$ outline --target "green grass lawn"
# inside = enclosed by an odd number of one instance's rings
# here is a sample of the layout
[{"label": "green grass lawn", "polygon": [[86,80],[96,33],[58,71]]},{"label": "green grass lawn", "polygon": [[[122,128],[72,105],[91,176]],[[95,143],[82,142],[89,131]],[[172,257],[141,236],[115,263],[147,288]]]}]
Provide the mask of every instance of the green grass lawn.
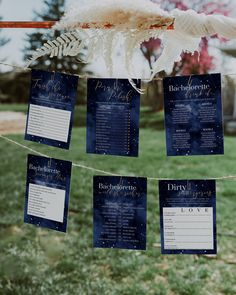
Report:
[{"label": "green grass lawn", "polygon": [[[162,130],[164,127],[164,112],[155,112],[151,111],[149,107],[141,107],[140,112],[140,127],[143,128],[151,128],[159,130]],[[78,127],[82,127],[86,126],[86,106],[82,105],[77,105],[75,108],[74,115],[74,119],[73,126]],[[28,105],[24,104],[0,104],[0,112],[3,111],[13,111],[27,113],[28,107]]]},{"label": "green grass lawn", "polygon": [[[160,255],[160,239],[158,191],[158,181],[148,181],[148,214],[147,251],[139,251],[108,249],[93,249],[92,244],[92,186],[93,172],[74,167],[72,177],[69,218],[68,223],[68,233],[64,234],[23,223],[23,215],[26,174],[26,163],[27,151],[13,145],[0,139],[0,185],[1,189],[0,200],[0,294],[31,295],[105,295],[180,294],[185,295],[236,294],[236,236],[227,236],[236,232],[236,180],[217,181],[217,215],[218,237],[218,255],[215,259],[194,255]],[[167,177],[179,179],[192,179],[236,174],[235,158],[236,160],[235,138],[225,137],[225,156],[165,157],[165,132],[147,129],[141,129],[140,138],[140,158],[128,158],[97,155],[86,155],[85,150],[85,136],[86,132],[84,128],[74,128],[72,136],[72,148],[67,151],[24,141],[21,135],[9,135],[9,137],[50,156],[55,158],[71,160],[81,164],[125,175],[134,175],[156,177]]]}]

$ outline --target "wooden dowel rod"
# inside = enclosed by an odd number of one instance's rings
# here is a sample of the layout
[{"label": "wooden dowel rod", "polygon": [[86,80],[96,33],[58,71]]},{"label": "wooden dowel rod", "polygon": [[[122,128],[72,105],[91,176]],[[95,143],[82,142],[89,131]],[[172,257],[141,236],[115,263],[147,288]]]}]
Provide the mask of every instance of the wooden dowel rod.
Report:
[{"label": "wooden dowel rod", "polygon": [[52,26],[57,22],[53,21],[47,21],[43,22],[37,21],[39,22],[25,21],[0,21],[0,28],[46,28],[44,29],[52,28]]},{"label": "wooden dowel rod", "polygon": [[[55,21],[39,21],[35,22],[29,21],[0,21],[0,28],[36,28],[49,29],[57,22]],[[114,27],[115,27],[115,25],[108,23],[81,23],[79,26],[80,28],[85,29],[93,28],[102,29],[110,29]],[[148,29],[161,29],[160,25],[153,25]],[[173,24],[166,29],[171,30],[175,29],[174,28]]]}]

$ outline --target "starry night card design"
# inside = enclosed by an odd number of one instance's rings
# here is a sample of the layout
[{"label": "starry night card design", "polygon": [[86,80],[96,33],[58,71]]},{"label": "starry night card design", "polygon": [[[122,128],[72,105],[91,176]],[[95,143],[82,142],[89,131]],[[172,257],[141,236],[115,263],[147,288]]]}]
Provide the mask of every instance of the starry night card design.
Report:
[{"label": "starry night card design", "polygon": [[178,77],[168,77],[163,80],[164,94],[165,116],[166,139],[167,155],[171,156],[224,154],[224,142],[222,118],[221,82],[221,74],[210,74],[208,75],[198,75]]},{"label": "starry night card design", "polygon": [[42,71],[33,69],[31,77],[31,87],[29,103],[27,120],[25,136],[25,140],[34,141],[40,143],[65,149],[69,149],[71,137],[71,133],[74,107],[76,101],[77,93],[78,77],[71,75],[59,73]]},{"label": "starry night card design", "polygon": [[93,216],[94,220],[93,224],[94,228],[94,247],[99,248],[114,248],[140,250],[146,250],[146,229],[147,195],[147,178],[131,177],[103,176],[94,176],[93,185]]},{"label": "starry night card design", "polygon": [[24,222],[51,229],[63,232],[66,232],[69,200],[70,189],[71,171],[72,163],[67,161],[32,155],[28,155],[27,171],[26,194],[24,217]]},{"label": "starry night card design", "polygon": [[215,180],[171,180],[169,181],[159,181],[160,222],[161,234],[161,246],[162,254],[217,254],[216,223],[216,187]]},{"label": "starry night card design", "polygon": [[[138,156],[139,142],[139,125],[140,103],[140,95],[131,85],[127,79],[88,79],[87,115],[87,153],[136,157]],[[141,80],[135,80],[137,87],[141,86]]]}]

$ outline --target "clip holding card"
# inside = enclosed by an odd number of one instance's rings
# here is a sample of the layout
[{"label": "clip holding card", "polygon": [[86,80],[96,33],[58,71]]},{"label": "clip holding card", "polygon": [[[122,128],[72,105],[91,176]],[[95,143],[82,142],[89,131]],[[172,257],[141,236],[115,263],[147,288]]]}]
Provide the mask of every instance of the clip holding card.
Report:
[{"label": "clip holding card", "polygon": [[52,162],[52,158],[49,158],[48,165],[49,168],[51,168]]}]

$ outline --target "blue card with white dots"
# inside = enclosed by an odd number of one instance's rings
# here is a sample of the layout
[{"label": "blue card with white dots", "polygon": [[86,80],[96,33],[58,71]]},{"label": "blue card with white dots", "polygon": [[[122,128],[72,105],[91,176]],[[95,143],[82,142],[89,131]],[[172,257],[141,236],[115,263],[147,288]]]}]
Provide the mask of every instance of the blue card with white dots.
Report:
[{"label": "blue card with white dots", "polygon": [[[88,79],[87,88],[87,153],[111,155],[135,157],[138,157],[139,141],[139,125],[140,103],[140,95],[131,85],[127,79],[94,79]],[[135,80],[136,85],[140,88],[141,84],[141,80]]]},{"label": "blue card with white dots", "polygon": [[222,118],[221,80],[221,74],[210,74],[206,75],[197,75],[177,77],[165,77],[163,82],[164,94],[165,120],[167,156],[209,155],[224,154],[224,140]]},{"label": "blue card with white dots", "polygon": [[31,78],[31,86],[29,103],[28,112],[25,135],[25,140],[34,141],[40,143],[65,149],[69,149],[71,137],[71,133],[73,117],[73,113],[77,95],[78,76],[71,75],[60,73],[37,70],[32,69]]},{"label": "blue card with white dots", "polygon": [[217,254],[216,221],[216,187],[215,180],[163,180],[159,182],[160,223],[161,235],[161,246],[162,254]]},{"label": "blue card with white dots", "polygon": [[94,233],[93,238],[95,248],[114,248],[140,250],[146,250],[146,226],[147,204],[147,178],[136,177],[100,176],[94,176],[93,183],[93,229]]},{"label": "blue card with white dots", "polygon": [[47,228],[63,232],[66,232],[69,201],[70,187],[71,173],[72,163],[67,161],[32,155],[28,155],[27,170],[26,193],[24,216],[24,222]]}]

